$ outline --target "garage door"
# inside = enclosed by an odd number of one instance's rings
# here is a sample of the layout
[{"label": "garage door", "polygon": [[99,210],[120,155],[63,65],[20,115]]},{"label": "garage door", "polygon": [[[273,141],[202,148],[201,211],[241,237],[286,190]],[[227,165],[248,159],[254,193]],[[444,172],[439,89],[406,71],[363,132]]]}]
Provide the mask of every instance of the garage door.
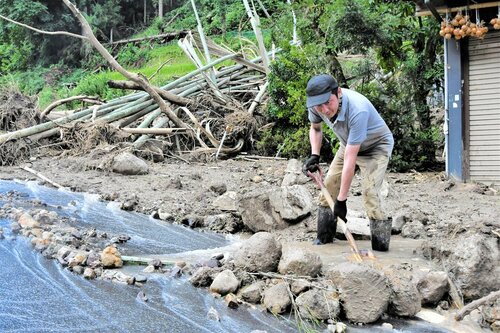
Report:
[{"label": "garage door", "polygon": [[469,122],[470,154],[469,158],[470,164],[470,180],[496,185],[500,185],[500,31],[490,31],[482,40],[471,38],[469,44],[469,109],[470,117]]}]

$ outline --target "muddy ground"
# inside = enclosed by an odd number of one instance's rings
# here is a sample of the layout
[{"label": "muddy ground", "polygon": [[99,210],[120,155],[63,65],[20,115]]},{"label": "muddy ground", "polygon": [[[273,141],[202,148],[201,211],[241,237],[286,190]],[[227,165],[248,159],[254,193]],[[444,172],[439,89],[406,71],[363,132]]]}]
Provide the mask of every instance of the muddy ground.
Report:
[{"label": "muddy ground", "polygon": [[[21,166],[28,166],[57,183],[74,191],[99,194],[103,200],[121,202],[123,209],[131,210],[158,217],[158,211],[172,223],[184,223],[222,212],[212,204],[219,196],[223,187],[242,196],[256,189],[280,187],[290,162],[283,160],[253,158],[243,155],[232,159],[209,163],[189,162],[176,159],[169,159],[158,163],[148,162],[149,172],[145,175],[123,175],[109,171],[109,155],[105,150],[97,149],[87,156],[66,156],[38,157]],[[491,256],[489,244],[495,246],[498,253],[500,201],[498,188],[482,184],[465,184],[447,180],[443,172],[423,173],[387,173],[387,196],[385,201],[388,213],[393,219],[403,223],[401,234],[393,236],[393,251],[403,251],[402,260],[393,263],[416,262],[424,257],[434,264],[434,269],[449,271],[452,279],[454,267],[450,267],[448,262],[442,260],[445,254],[452,260],[458,260],[446,248],[437,249],[435,244],[442,244],[474,252],[474,256],[485,257],[488,271],[475,282],[479,286],[458,292],[469,301],[488,293],[480,287],[482,279],[499,273],[494,267],[497,256]],[[335,246],[309,246],[316,234],[316,214],[313,208],[313,213],[301,221],[283,230],[272,231],[283,246],[301,246],[320,255],[324,266],[333,265],[336,259],[334,251],[349,252],[347,242],[336,240]],[[357,216],[364,217],[359,174],[354,181],[348,201],[348,209],[355,211]],[[9,166],[0,168],[0,179],[43,180],[17,166]],[[315,198],[319,191],[312,181],[300,173],[296,182],[304,184]],[[229,228],[230,232],[244,234],[246,238],[250,232],[241,223],[236,227]],[[477,244],[470,241],[475,234],[482,235],[492,241],[485,243],[482,238]],[[369,248],[369,241],[360,241],[362,248]],[[460,244],[465,240],[471,244]],[[238,221],[238,212],[234,216]]]}]

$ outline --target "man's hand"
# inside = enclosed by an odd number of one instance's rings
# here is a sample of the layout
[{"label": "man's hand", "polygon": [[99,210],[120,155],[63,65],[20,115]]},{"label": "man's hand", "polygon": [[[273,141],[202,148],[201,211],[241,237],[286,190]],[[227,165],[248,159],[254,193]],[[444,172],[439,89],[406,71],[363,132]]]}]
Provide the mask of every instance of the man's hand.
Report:
[{"label": "man's hand", "polygon": [[335,202],[334,209],[334,215],[340,218],[345,222],[347,222],[346,216],[347,212],[347,208],[346,205],[347,199],[342,201],[339,201],[338,198]]},{"label": "man's hand", "polygon": [[312,173],[317,171],[319,166],[319,155],[313,154],[304,162],[302,170],[305,175],[307,176],[307,172],[309,171],[312,172]]}]

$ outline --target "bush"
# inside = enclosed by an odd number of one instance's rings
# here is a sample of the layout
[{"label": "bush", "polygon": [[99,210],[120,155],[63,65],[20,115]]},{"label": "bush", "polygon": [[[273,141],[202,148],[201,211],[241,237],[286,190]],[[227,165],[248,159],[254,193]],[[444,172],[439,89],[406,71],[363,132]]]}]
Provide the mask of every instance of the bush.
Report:
[{"label": "bush", "polygon": [[[327,63],[319,53],[318,48],[310,47],[300,49],[294,47],[281,53],[271,66],[271,72],[269,76],[269,93],[271,99],[268,108],[268,117],[275,122],[275,126],[263,134],[258,146],[261,152],[274,155],[279,149],[283,156],[298,158],[310,155],[309,131],[310,125],[305,104],[306,100],[305,88],[311,76],[326,72]],[[336,145],[337,140],[330,130],[324,125],[324,137],[321,154],[326,161],[332,157],[332,147]]]}]

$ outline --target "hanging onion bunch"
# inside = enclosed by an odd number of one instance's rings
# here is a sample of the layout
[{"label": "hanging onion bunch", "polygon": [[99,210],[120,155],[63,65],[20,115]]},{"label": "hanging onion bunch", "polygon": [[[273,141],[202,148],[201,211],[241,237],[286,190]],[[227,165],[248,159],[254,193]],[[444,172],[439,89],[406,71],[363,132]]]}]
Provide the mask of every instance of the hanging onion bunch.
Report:
[{"label": "hanging onion bunch", "polygon": [[496,30],[500,30],[500,13],[497,18],[493,18],[490,22],[490,23],[493,27]]},{"label": "hanging onion bunch", "polygon": [[[447,39],[456,38],[454,39],[459,40],[465,37],[470,36],[474,37],[481,38],[488,32],[488,28],[484,26],[484,21],[473,23],[470,20],[469,15],[463,15],[459,12],[451,21],[446,20],[441,22],[441,26],[440,35]],[[500,24],[500,20],[498,20],[499,25]]]}]

